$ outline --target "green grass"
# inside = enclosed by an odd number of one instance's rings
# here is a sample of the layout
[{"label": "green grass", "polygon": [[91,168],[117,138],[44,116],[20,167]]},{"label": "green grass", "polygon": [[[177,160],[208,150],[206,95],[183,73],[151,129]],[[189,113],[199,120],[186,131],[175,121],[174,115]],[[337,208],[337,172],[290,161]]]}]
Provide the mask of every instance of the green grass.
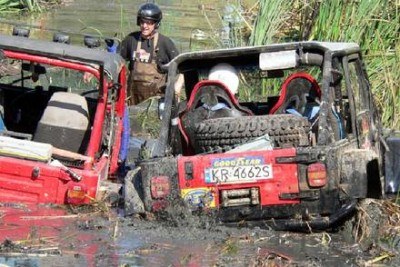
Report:
[{"label": "green grass", "polygon": [[292,1],[280,0],[273,1],[260,1],[259,6],[259,10],[257,18],[255,21],[253,30],[249,41],[250,45],[259,45],[272,43],[277,42],[283,37],[282,33],[285,31],[286,21],[290,18],[291,14],[289,11],[292,7]]},{"label": "green grass", "polygon": [[[395,1],[387,0],[381,0],[371,1],[367,0],[357,1],[347,1],[333,0],[331,1],[323,1],[320,6],[320,11],[316,21],[312,27],[310,39],[333,41],[350,41],[358,43],[363,51],[364,56],[367,66],[367,71],[369,75],[373,93],[378,106],[382,113],[382,119],[383,123],[386,127],[400,129],[400,122],[396,115],[400,113],[400,94],[399,90],[400,78],[400,72],[398,66],[400,57],[399,44],[400,22],[399,6]],[[331,11],[336,9],[336,13]]]},{"label": "green grass", "polygon": [[[33,12],[41,12],[42,10],[41,3],[40,5],[39,1],[33,0],[0,0],[0,12],[5,13],[11,13],[24,11]],[[56,2],[56,0],[47,0],[49,1],[44,1],[47,2]]]},{"label": "green grass", "polygon": [[3,13],[8,13],[19,12],[20,8],[21,10],[19,1],[13,0],[0,0],[0,12]]}]

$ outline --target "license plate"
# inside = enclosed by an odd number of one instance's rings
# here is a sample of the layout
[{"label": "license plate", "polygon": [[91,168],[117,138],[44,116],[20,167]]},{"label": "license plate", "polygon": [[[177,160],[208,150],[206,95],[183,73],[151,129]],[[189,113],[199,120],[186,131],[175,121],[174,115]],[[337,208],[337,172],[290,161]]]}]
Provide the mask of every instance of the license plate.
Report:
[{"label": "license plate", "polygon": [[209,168],[205,170],[205,183],[229,183],[252,182],[256,182],[257,180],[272,179],[273,177],[272,169],[272,165],[266,164],[267,165],[245,166],[223,167],[213,168]]}]

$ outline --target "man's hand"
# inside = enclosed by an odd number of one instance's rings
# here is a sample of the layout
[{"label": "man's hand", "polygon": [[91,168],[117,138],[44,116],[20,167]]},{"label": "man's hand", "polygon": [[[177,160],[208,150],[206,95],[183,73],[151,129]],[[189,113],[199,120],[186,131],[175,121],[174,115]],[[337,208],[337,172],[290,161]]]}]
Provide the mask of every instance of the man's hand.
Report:
[{"label": "man's hand", "polygon": [[184,85],[184,76],[181,74],[180,73],[174,85],[175,96],[176,96],[179,103],[180,100],[181,92]]}]

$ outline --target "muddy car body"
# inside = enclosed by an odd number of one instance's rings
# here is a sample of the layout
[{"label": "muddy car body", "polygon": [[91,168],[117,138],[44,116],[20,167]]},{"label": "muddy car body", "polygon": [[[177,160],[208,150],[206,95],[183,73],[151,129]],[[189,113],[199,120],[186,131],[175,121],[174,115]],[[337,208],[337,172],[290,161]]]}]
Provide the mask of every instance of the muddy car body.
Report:
[{"label": "muddy car body", "polygon": [[[0,135],[0,202],[60,203],[89,203],[98,196],[100,182],[116,174],[118,167],[118,156],[121,146],[122,125],[121,121],[124,112],[126,92],[125,67],[123,59],[118,55],[99,50],[48,41],[36,40],[18,36],[0,36],[0,115],[1,120]],[[91,73],[94,79],[89,83],[83,83],[83,73]]]},{"label": "muddy car body", "polygon": [[[147,211],[159,211],[170,205],[177,199],[183,200],[193,211],[213,212],[220,221],[227,223],[241,223],[269,225],[278,229],[327,229],[336,226],[354,211],[358,200],[369,197],[382,197],[384,193],[382,150],[379,117],[374,105],[370,87],[359,46],[354,43],[297,42],[264,46],[186,53],[175,58],[169,65],[169,82],[165,98],[165,106],[159,140],[152,152],[153,158],[140,163],[141,170],[130,176]],[[221,82],[207,80],[208,71],[218,63],[228,63],[239,71],[240,81],[238,101]],[[224,101],[231,111],[242,111],[240,117],[228,112],[224,115],[202,110],[204,103],[211,100]],[[180,73],[185,77],[186,100],[178,102],[174,96],[174,83]],[[306,113],[316,107],[313,117]],[[137,210],[141,209],[141,202],[136,200]],[[255,98],[253,92],[263,92]]]}]

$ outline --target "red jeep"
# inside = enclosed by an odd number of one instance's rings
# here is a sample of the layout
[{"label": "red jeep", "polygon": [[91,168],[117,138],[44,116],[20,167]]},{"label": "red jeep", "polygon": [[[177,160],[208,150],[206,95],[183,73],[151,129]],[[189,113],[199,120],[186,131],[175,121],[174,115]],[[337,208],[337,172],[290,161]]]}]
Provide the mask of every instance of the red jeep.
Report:
[{"label": "red jeep", "polygon": [[[121,146],[121,137],[123,129],[122,120],[125,108],[126,86],[126,69],[123,59],[118,55],[102,51],[55,42],[34,40],[25,37],[0,35],[0,202],[63,203],[90,203],[99,193],[100,182],[117,173],[118,159]],[[86,71],[94,77],[90,83],[83,83],[83,75]]]},{"label": "red jeep", "polygon": [[[297,42],[262,46],[186,53],[175,58],[169,65],[169,83],[166,92],[159,139],[152,149],[150,159],[140,161],[140,168],[130,172],[125,183],[125,209],[130,213],[148,211],[159,212],[183,199],[187,206],[194,211],[212,212],[223,223],[240,223],[268,225],[278,229],[326,229],[334,227],[352,214],[359,199],[370,197],[381,198],[386,191],[397,192],[389,186],[398,180],[383,180],[384,168],[383,161],[384,149],[378,113],[375,107],[359,46],[353,43]],[[239,98],[234,97],[223,82],[208,79],[209,70],[219,63],[228,63],[239,72]],[[180,74],[184,75],[186,99],[178,102],[174,95],[174,84]],[[222,102],[226,108],[218,109],[206,108]],[[389,144],[399,144],[398,138]]]}]

